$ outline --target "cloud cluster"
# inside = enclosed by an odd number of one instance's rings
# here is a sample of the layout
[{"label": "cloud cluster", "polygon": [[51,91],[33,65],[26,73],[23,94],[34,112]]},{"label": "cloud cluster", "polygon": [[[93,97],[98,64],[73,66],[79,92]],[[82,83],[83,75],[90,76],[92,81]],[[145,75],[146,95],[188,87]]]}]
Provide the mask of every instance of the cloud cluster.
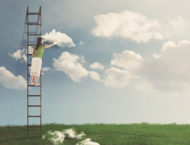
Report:
[{"label": "cloud cluster", "polygon": [[49,131],[41,137],[43,138],[41,139],[47,139],[52,143],[54,144],[52,145],[58,145],[63,143],[65,139],[65,138],[76,139],[80,139],[84,136],[86,135],[82,132],[79,134],[77,134],[72,128],[70,129],[65,129],[61,131]]},{"label": "cloud cluster", "polygon": [[170,41],[164,43],[159,53],[154,53],[152,59],[143,59],[141,55],[131,51],[126,50],[120,53],[114,54],[111,61],[111,65],[115,65],[105,70],[105,77],[104,84],[107,86],[116,87],[120,87],[131,86],[135,89],[142,91],[143,90],[147,92],[163,92],[167,93],[171,92],[177,94],[184,93],[188,94],[190,93],[189,89],[190,85],[190,74],[189,76],[190,68],[190,59],[189,55],[190,51],[190,41],[182,40],[177,43]]},{"label": "cloud cluster", "polygon": [[[87,135],[83,132],[82,132],[79,134],[77,134],[72,128],[70,129],[65,129],[61,131],[49,131],[41,137],[43,138],[41,139],[47,139],[54,145],[58,145],[63,144],[65,139],[67,138],[72,139],[77,139],[77,140],[81,139],[85,136]],[[92,141],[90,140],[92,139],[88,138],[84,140],[79,142],[80,143],[75,144],[78,145],[98,145],[100,144]]]},{"label": "cloud cluster", "polygon": [[122,38],[128,38],[133,40],[138,43],[143,42],[147,42],[151,39],[156,39],[160,40],[164,38],[165,36],[164,32],[161,25],[158,21],[159,20],[149,18],[140,13],[134,12],[128,10],[121,12],[117,13],[113,13],[101,14],[94,17],[95,21],[98,25],[92,29],[92,33],[96,36],[103,37],[107,37],[118,36]]},{"label": "cloud cluster", "polygon": [[7,88],[19,90],[17,89],[25,89],[26,87],[26,80],[20,75],[16,76],[8,70],[3,66],[0,66],[0,84],[5,87]]},{"label": "cloud cluster", "polygon": [[73,54],[67,52],[63,52],[61,56],[57,59],[54,59],[54,67],[58,70],[63,71],[74,81],[78,82],[81,78],[88,77],[109,87],[128,87],[137,90],[147,92],[145,93],[152,92],[157,93],[161,92],[166,93],[181,93],[183,92],[189,94],[190,80],[190,74],[189,76],[190,68],[190,64],[189,66],[190,59],[189,55],[190,51],[190,41],[186,40],[182,40],[177,43],[170,41],[164,43],[159,53],[153,53],[152,59],[145,59],[139,54],[133,51],[129,50],[125,50],[119,53],[113,53],[113,57],[110,62],[110,66],[106,68],[100,63],[96,62],[90,65],[90,68],[103,70],[101,73],[101,75],[95,71],[86,70],[82,62],[85,62],[84,57]]},{"label": "cloud cluster", "polygon": [[62,48],[67,47],[75,47],[75,44],[74,44],[72,39],[66,34],[61,32],[56,32],[56,30],[54,29],[49,33],[47,33],[42,36],[46,41],[52,42],[56,42],[58,47]]}]

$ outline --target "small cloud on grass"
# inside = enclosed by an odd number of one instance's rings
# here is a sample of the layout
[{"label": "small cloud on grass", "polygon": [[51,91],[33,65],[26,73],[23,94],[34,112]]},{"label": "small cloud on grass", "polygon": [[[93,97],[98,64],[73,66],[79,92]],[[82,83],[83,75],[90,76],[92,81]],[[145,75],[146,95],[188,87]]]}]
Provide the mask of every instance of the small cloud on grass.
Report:
[{"label": "small cloud on grass", "polygon": [[[65,139],[67,138],[71,139],[75,139],[79,140],[83,138],[83,137],[87,135],[83,132],[82,132],[78,134],[71,128],[69,129],[65,129],[61,131],[49,131],[45,134],[42,137],[43,141],[44,139],[48,139],[53,145],[61,145],[63,144]],[[99,143],[91,141],[91,139],[89,138],[87,138],[83,140],[78,142],[76,145],[100,145]]]},{"label": "small cloud on grass", "polygon": [[76,144],[77,145],[101,145],[99,143],[91,141],[91,138],[88,138]]},{"label": "small cloud on grass", "polygon": [[70,129],[65,129],[61,131],[48,131],[44,136],[43,134],[42,139],[47,139],[52,143],[54,144],[52,145],[58,145],[63,143],[65,139],[65,138],[76,139],[80,139],[84,136],[86,135],[82,132],[79,134],[77,134],[72,128]]}]

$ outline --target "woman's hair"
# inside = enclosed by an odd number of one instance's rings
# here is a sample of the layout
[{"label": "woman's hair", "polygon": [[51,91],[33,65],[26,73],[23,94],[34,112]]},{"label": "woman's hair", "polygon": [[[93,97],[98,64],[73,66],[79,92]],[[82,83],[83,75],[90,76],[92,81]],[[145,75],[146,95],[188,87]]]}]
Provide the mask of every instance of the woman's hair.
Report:
[{"label": "woman's hair", "polygon": [[34,49],[38,50],[41,44],[42,38],[43,37],[38,37],[37,40],[36,48]]}]

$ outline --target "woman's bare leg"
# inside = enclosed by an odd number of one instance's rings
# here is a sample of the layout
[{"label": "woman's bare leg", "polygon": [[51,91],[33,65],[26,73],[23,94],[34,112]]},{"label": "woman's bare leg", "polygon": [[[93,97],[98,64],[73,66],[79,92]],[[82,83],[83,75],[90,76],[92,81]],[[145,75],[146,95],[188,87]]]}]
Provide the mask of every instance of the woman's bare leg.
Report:
[{"label": "woman's bare leg", "polygon": [[37,87],[38,83],[38,76],[35,76],[35,84]]},{"label": "woman's bare leg", "polygon": [[34,77],[35,76],[31,76],[31,85],[33,85]]}]

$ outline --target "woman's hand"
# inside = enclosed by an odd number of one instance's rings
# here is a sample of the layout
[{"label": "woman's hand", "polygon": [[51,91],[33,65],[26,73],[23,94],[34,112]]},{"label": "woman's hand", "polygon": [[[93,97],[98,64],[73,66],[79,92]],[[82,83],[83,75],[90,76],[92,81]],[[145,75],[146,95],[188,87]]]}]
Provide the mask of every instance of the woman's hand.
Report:
[{"label": "woman's hand", "polygon": [[58,44],[54,42],[50,43],[52,44],[47,44],[46,43],[45,48],[47,48],[51,47]]}]

